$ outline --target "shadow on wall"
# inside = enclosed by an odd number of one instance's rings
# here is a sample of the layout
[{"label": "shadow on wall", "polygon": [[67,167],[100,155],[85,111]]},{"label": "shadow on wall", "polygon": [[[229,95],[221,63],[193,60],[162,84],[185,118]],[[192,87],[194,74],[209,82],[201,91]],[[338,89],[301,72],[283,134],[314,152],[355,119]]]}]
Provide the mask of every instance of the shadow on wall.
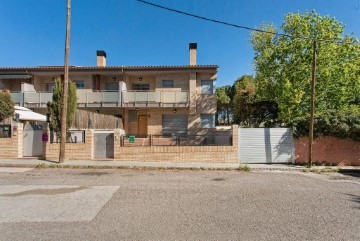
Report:
[{"label": "shadow on wall", "polygon": [[[276,158],[280,158],[282,156],[292,156],[293,154],[293,137],[291,129],[289,129],[284,133],[283,133],[278,143],[275,147],[276,153],[277,153]],[[292,161],[291,159],[290,161]]]},{"label": "shadow on wall", "polygon": [[264,128],[264,135],[265,151],[266,159],[266,163],[272,163],[272,151],[271,140],[270,129],[268,128]]}]

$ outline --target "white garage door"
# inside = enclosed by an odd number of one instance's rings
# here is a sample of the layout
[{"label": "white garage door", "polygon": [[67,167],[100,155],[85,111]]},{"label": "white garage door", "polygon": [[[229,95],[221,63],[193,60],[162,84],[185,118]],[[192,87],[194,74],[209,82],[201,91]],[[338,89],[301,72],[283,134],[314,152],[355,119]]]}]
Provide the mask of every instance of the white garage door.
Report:
[{"label": "white garage door", "polygon": [[289,163],[293,162],[294,149],[293,146],[293,137],[291,129],[285,128],[239,128],[239,159],[241,163]]}]

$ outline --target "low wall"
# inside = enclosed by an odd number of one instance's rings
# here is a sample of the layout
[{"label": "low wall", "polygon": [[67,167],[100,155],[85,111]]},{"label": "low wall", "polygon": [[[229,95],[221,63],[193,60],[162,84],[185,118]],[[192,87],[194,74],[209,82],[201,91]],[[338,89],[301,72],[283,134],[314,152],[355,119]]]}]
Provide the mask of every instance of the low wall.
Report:
[{"label": "low wall", "polygon": [[[85,143],[66,143],[66,147],[65,151],[66,155],[65,160],[89,160],[93,159],[93,138],[94,134],[92,129],[88,129],[86,130],[85,131]],[[45,144],[44,151],[44,155],[46,160],[58,161],[59,159],[60,144],[58,143],[52,143],[48,142]]]},{"label": "low wall", "polygon": [[232,130],[233,140],[232,146],[163,146],[129,147],[120,147],[120,132],[115,131],[115,135],[114,159],[122,161],[138,161],[161,162],[197,162],[220,163],[239,163],[238,156],[238,126],[233,126]]},{"label": "low wall", "polygon": [[[360,143],[353,140],[347,139],[340,139],[333,137],[325,136],[327,137],[320,137],[315,140],[313,146],[313,163],[317,164],[321,164],[348,165],[360,166]],[[301,164],[307,162],[308,158],[308,148],[309,142],[308,138],[304,137],[296,140],[295,163]]]},{"label": "low wall", "polygon": [[[0,138],[0,159],[14,159],[19,158],[23,156],[23,125],[22,123],[19,123],[11,125],[12,130],[11,133],[11,138]],[[14,135],[13,128],[14,130],[14,126],[17,128],[16,135]]]}]

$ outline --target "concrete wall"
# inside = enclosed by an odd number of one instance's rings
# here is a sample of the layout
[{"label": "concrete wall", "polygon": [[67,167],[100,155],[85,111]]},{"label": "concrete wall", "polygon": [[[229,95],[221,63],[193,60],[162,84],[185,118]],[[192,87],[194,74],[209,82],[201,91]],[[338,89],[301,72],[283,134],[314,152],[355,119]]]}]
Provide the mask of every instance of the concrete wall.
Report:
[{"label": "concrete wall", "polygon": [[[333,137],[325,136],[327,137],[320,137],[316,139],[313,145],[313,157],[314,163],[319,164],[323,163],[326,164],[345,165],[349,165],[360,166],[360,143],[349,139],[340,139]],[[295,162],[299,164],[307,162],[308,158],[308,138],[304,137],[296,140]]]},{"label": "concrete wall", "polygon": [[138,161],[161,162],[201,162],[224,163],[239,163],[238,156],[238,126],[234,125],[232,128],[232,137],[233,141],[232,146],[163,146],[141,147],[121,147],[120,144],[121,140],[119,131],[115,131],[114,138],[115,147],[114,148],[114,159],[121,161]]},{"label": "concrete wall", "polygon": [[[23,124],[21,123],[16,123],[18,124],[14,124],[11,126],[12,130],[12,134],[11,138],[0,138],[0,159],[14,159],[19,158],[23,156]],[[14,126],[18,129],[17,130],[16,136],[14,136],[13,128]]]}]

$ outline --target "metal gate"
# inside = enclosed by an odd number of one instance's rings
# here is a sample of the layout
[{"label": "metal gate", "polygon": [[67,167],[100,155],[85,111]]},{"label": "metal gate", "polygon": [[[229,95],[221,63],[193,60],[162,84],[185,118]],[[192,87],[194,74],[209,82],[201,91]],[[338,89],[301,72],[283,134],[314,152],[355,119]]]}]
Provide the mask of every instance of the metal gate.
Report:
[{"label": "metal gate", "polygon": [[239,155],[239,159],[241,163],[293,163],[294,159],[294,144],[292,130],[287,128],[239,128]]},{"label": "metal gate", "polygon": [[113,158],[114,156],[114,131],[95,131],[94,134],[94,158],[96,159],[109,158]]},{"label": "metal gate", "polygon": [[23,133],[23,156],[26,157],[42,157],[43,155],[43,145],[42,138],[43,130],[41,125],[25,125]]}]

